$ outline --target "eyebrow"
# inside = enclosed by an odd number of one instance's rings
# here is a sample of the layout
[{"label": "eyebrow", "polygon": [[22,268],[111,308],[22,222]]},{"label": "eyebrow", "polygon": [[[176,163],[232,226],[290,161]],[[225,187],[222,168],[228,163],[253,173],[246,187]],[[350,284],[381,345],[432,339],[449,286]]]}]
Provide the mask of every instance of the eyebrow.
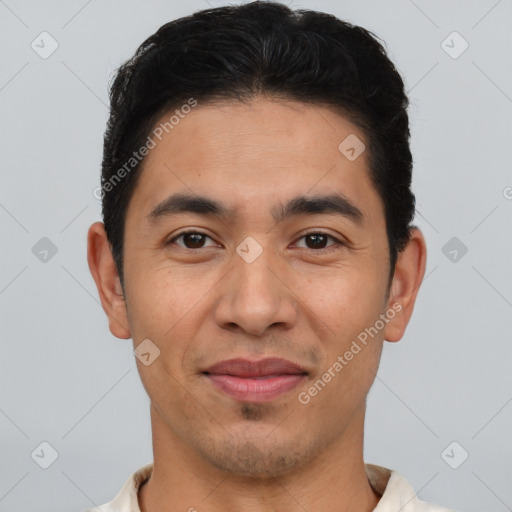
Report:
[{"label": "eyebrow", "polygon": [[[275,221],[279,222],[291,217],[302,215],[336,214],[344,217],[358,225],[363,223],[363,212],[341,193],[334,193],[328,195],[306,196],[298,196],[285,203],[279,203],[270,210]],[[205,196],[177,193],[170,196],[157,205],[147,216],[149,224],[154,226],[160,219],[183,213],[192,213],[207,216],[216,216],[227,219],[236,217],[236,211],[229,208],[219,201]]]}]

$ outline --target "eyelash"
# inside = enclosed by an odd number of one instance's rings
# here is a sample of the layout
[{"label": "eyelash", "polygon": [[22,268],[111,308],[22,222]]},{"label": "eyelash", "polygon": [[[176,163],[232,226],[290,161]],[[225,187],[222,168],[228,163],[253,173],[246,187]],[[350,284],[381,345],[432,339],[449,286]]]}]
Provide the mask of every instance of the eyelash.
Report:
[{"label": "eyelash", "polygon": [[[320,249],[314,249],[304,248],[319,253],[328,253],[332,251],[341,248],[339,247],[348,245],[329,234],[321,231],[311,231],[302,235],[298,240],[300,240],[308,236],[313,235],[321,235],[331,239],[336,243],[328,247]],[[189,231],[184,231],[176,235],[171,239],[164,244],[167,246],[173,244],[176,240],[185,235],[190,234],[198,234],[204,236],[213,240],[209,235],[200,231],[194,230],[187,230]],[[193,251],[197,251],[203,248],[193,249],[185,247],[179,246],[183,249]]]}]

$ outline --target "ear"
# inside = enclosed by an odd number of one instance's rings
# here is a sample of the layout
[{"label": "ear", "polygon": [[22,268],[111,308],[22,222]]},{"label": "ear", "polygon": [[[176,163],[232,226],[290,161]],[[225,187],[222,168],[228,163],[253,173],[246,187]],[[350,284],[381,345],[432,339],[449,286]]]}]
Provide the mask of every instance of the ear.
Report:
[{"label": "ear", "polygon": [[399,253],[391,286],[387,307],[388,311],[395,310],[395,315],[386,325],[384,332],[384,339],[393,342],[397,342],[402,338],[411,317],[418,292],[424,276],[426,264],[426,244],[422,233],[418,228],[412,227],[410,233],[410,239],[405,248]]},{"label": "ear", "polygon": [[90,226],[88,233],[88,243],[87,256],[89,268],[97,287],[102,306],[109,320],[109,328],[111,332],[116,338],[127,339],[131,337],[125,300],[118,273],[106,234],[103,223],[97,222]]}]

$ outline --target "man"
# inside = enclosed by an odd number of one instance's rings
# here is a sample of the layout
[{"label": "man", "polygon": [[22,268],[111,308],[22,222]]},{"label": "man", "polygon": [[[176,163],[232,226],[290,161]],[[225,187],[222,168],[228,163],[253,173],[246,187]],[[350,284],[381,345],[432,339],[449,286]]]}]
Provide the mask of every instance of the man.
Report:
[{"label": "man", "polygon": [[419,500],[410,484],[398,472],[363,462],[363,441],[366,398],[376,376],[384,341],[399,342],[409,321],[425,270],[426,246],[420,230],[410,224],[414,215],[407,106],[402,80],[373,34],[323,13],[296,11],[278,3],[255,2],[240,6],[205,10],[160,27],[118,71],[111,90],[111,112],[105,136],[102,178],[103,222],[91,225],[88,236],[88,260],[113,336],[133,340],[139,374],[150,399],[154,462],[133,473],[117,496],[100,510],[112,512],[241,511],[448,511],[442,507]]}]

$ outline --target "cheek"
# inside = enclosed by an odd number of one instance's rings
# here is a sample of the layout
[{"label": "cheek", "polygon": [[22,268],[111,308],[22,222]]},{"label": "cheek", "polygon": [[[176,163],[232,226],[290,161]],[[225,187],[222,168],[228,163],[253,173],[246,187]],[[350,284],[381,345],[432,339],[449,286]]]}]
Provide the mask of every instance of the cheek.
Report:
[{"label": "cheek", "polygon": [[331,335],[338,334],[344,339],[351,335],[357,335],[360,330],[374,323],[381,311],[384,294],[384,289],[381,283],[381,279],[376,277],[370,268],[366,267],[364,272],[359,272],[353,269],[349,272],[345,270],[340,271],[339,277],[333,276],[320,285],[302,290],[302,297],[307,307],[317,315],[331,330]]},{"label": "cheek", "polygon": [[162,342],[173,337],[174,333],[183,330],[191,321],[201,302],[201,298],[205,297],[212,288],[212,283],[203,277],[182,272],[174,272],[172,268],[163,266],[155,269],[142,269],[134,273],[128,291],[128,305],[129,315],[132,320],[132,332],[139,336],[160,338]]},{"label": "cheek", "polygon": [[[147,367],[138,362],[141,377],[150,397],[158,395],[162,389],[173,389],[179,397],[182,388],[187,386],[186,380],[191,375],[190,362],[190,353],[195,354],[199,349],[198,328],[205,323],[205,317],[211,309],[209,292],[215,283],[184,273],[176,273],[171,277],[171,270],[162,268],[154,272],[139,273],[131,282],[131,293],[128,303],[131,330],[135,348],[142,340],[149,339],[158,347],[160,355],[153,365]],[[165,401],[165,396],[160,398]]]},{"label": "cheek", "polygon": [[196,402],[187,391],[187,383],[182,381],[173,369],[168,367],[168,359],[165,354],[163,354],[150,366],[142,366],[138,361],[140,379],[146,392],[152,403],[159,411],[162,417],[166,418],[166,422],[170,425],[175,424],[177,420],[169,416],[169,412],[179,410],[180,412],[180,417],[193,417],[194,412],[197,408]]}]

